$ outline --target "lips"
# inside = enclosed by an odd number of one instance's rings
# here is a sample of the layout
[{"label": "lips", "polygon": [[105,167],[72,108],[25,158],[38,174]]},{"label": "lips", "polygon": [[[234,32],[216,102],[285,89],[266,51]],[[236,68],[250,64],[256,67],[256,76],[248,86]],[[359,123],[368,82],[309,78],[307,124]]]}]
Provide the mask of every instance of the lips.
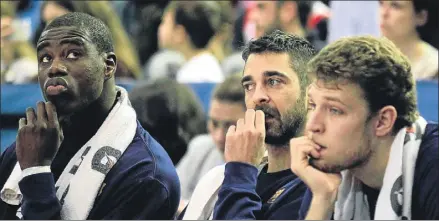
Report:
[{"label": "lips", "polygon": [[55,96],[63,93],[67,91],[68,89],[68,85],[66,80],[62,78],[58,77],[56,78],[51,78],[46,81],[44,87],[48,96]]}]

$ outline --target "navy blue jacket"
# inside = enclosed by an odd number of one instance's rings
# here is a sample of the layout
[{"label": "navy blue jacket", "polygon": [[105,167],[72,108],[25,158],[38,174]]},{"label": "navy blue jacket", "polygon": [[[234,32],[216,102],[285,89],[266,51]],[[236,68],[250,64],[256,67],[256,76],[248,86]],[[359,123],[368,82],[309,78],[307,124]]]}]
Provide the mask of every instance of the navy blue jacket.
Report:
[{"label": "navy blue jacket", "polygon": [[248,164],[234,162],[226,163],[225,172],[225,177],[218,194],[218,199],[215,205],[213,219],[218,220],[229,220],[233,219],[248,220],[292,220],[297,219],[303,195],[306,189],[305,185],[290,169],[274,173],[266,173],[267,167],[264,167],[258,177],[258,169]]},{"label": "navy blue jacket", "polygon": [[[439,220],[439,156],[438,146],[439,144],[438,137],[439,139],[438,124],[428,124],[422,139],[415,168],[415,172],[412,193],[412,215],[411,219],[416,220]],[[367,188],[367,192],[365,191],[371,209],[370,214],[372,220],[373,218],[377,199],[379,194],[379,190],[371,190],[371,188]],[[312,193],[308,188],[304,196],[303,204],[301,205],[299,219],[303,219],[305,218],[312,199]]]},{"label": "navy blue jacket", "polygon": [[[137,129],[133,141],[107,175],[104,181],[105,186],[97,197],[87,219],[173,219],[180,200],[180,186],[178,176],[170,158],[161,145],[157,142],[137,122]],[[30,175],[21,180],[19,184],[23,196],[22,207],[23,219],[60,219],[61,206],[55,194],[55,183],[66,164],[70,160],[74,153],[67,154],[60,149],[51,166],[52,172]],[[17,161],[14,142],[9,148],[5,150],[0,159],[0,188],[3,187]],[[11,206],[0,200],[0,220],[11,219],[17,219],[16,214],[18,206]]]}]

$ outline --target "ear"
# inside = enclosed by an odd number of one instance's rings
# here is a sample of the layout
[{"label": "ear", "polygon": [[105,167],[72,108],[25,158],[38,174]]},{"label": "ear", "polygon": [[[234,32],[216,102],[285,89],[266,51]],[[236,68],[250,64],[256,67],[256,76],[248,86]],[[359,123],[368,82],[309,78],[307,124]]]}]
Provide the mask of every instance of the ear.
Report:
[{"label": "ear", "polygon": [[392,106],[389,105],[384,107],[377,113],[376,117],[375,128],[375,132],[376,136],[380,137],[388,135],[392,133],[395,122],[397,117],[397,113],[396,109]]},{"label": "ear", "polygon": [[428,19],[428,14],[427,10],[421,10],[420,12],[416,14],[416,24],[418,27],[422,27],[423,26],[427,23]]},{"label": "ear", "polygon": [[279,14],[280,18],[280,21],[285,24],[285,23],[289,23],[293,21],[297,16],[298,12],[297,11],[297,3],[294,1],[285,1],[281,7]]},{"label": "ear", "polygon": [[115,75],[115,73],[117,66],[117,60],[116,56],[114,52],[107,52],[109,53],[105,53],[105,66],[106,64],[105,73],[105,81],[111,78]]}]

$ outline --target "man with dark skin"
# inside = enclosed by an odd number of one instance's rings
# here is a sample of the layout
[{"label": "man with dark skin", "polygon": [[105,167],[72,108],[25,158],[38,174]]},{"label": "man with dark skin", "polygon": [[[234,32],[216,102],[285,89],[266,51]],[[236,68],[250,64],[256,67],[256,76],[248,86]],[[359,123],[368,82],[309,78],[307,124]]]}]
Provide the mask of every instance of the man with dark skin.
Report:
[{"label": "man with dark skin", "polygon": [[[55,184],[72,158],[82,147],[100,131],[108,129],[102,126],[122,95],[124,90],[116,87],[114,77],[117,64],[117,58],[114,52],[108,28],[98,19],[82,13],[70,13],[56,19],[46,27],[37,44],[38,58],[38,78],[46,102],[38,101],[36,113],[33,108],[26,109],[26,118],[20,118],[17,139],[0,157],[0,188],[3,188],[17,161],[22,171],[19,186],[23,196],[21,203],[21,212],[24,219],[63,219],[63,199],[59,199]],[[169,157],[161,146],[137,122],[134,137],[123,154],[109,170],[89,211],[84,218],[91,219],[172,219],[177,209],[180,196],[178,176]],[[0,200],[0,219],[15,219],[19,205],[10,205]],[[119,131],[127,128],[112,128]],[[119,115],[109,116],[117,119]]]}]

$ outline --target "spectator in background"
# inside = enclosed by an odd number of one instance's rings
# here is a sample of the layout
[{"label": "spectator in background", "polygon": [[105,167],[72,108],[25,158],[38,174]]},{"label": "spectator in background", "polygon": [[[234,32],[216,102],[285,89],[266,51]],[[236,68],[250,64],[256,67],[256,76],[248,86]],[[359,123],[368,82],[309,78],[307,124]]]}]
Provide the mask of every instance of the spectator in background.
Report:
[{"label": "spectator in background", "polygon": [[136,86],[130,93],[130,99],[133,107],[136,111],[139,122],[166,150],[175,165],[177,164],[186,152],[187,145],[192,138],[198,135],[206,132],[205,125],[206,125],[205,116],[201,105],[195,94],[185,85],[181,85],[172,79],[162,78],[145,84]]},{"label": "spectator in background", "polygon": [[215,87],[213,92],[210,104],[208,124],[207,125],[209,134],[205,134],[195,137],[189,144],[188,151],[177,166],[177,172],[180,178],[181,190],[181,200],[179,212],[185,207],[192,194],[196,185],[201,177],[214,167],[224,163],[224,155],[225,136],[228,129],[231,125],[235,125],[237,120],[244,117],[245,109],[245,96],[243,88],[241,84],[241,74],[237,74],[227,77],[224,82]]},{"label": "spectator in background", "polygon": [[[253,14],[253,20],[256,26],[256,39],[275,30],[278,30],[301,37],[306,37],[306,30],[305,26],[310,8],[309,2],[304,1],[257,1]],[[302,8],[306,7],[306,11]]]},{"label": "spectator in background", "polygon": [[216,1],[220,7],[220,25],[218,30],[209,42],[208,48],[212,54],[216,57],[219,62],[223,62],[224,58],[231,54],[232,50],[233,30],[233,24],[235,15],[233,13],[232,3],[229,1]]},{"label": "spectator in background", "polygon": [[208,82],[215,83],[222,82],[224,78],[219,62],[209,50],[208,45],[211,39],[217,34],[220,29],[221,23],[221,8],[217,2],[211,1],[173,1],[168,6],[165,11],[162,22],[159,28],[159,43],[161,48],[173,49],[182,53],[185,58],[186,62],[179,70],[176,75],[178,83],[197,83]]},{"label": "spectator in background", "polygon": [[[289,0],[285,1],[261,1],[247,2],[255,5],[250,7],[255,7],[241,13],[246,13],[238,18],[241,19],[249,19],[249,22],[253,22],[255,26],[255,38],[259,38],[263,35],[268,34],[276,30],[280,30],[287,33],[306,38],[316,49],[320,49],[323,45],[321,42],[318,29],[308,33],[306,26],[312,6],[312,2],[306,1],[298,1]],[[235,72],[235,71],[244,69],[244,63],[242,59],[241,52],[235,52],[224,60],[222,63],[223,68],[226,74]],[[245,21],[241,21],[241,23],[245,23]],[[237,25],[241,25],[238,22]]]},{"label": "spectator in background", "polygon": [[32,82],[36,80],[38,72],[38,67],[36,51],[34,47],[23,37],[25,37],[21,32],[19,23],[15,20],[16,7],[12,1],[0,1],[1,31],[1,75],[0,79],[2,83],[8,83],[19,84]]},{"label": "spectator in background", "polygon": [[438,0],[417,0],[415,1],[380,1],[380,27],[383,35],[395,43],[395,44],[409,60],[411,62],[413,75],[416,80],[420,80],[438,78],[438,52],[437,48],[438,36]]},{"label": "spectator in background", "polygon": [[81,12],[89,14],[102,20],[109,28],[111,32],[115,47],[115,51],[119,58],[118,64],[115,77],[121,79],[137,79],[141,78],[141,70],[137,52],[134,46],[130,40],[119,18],[114,10],[107,1],[84,1],[62,0],[57,1],[45,1],[41,7],[41,23],[35,35],[35,42],[41,34],[41,30],[53,19],[69,12]]},{"label": "spectator in background", "polygon": [[111,1],[115,9],[118,13],[124,27],[133,43],[136,47],[138,54],[140,63],[143,67],[152,55],[158,51],[158,38],[157,33],[165,7],[168,5],[169,0],[150,0],[146,1],[132,0],[126,1]]}]

